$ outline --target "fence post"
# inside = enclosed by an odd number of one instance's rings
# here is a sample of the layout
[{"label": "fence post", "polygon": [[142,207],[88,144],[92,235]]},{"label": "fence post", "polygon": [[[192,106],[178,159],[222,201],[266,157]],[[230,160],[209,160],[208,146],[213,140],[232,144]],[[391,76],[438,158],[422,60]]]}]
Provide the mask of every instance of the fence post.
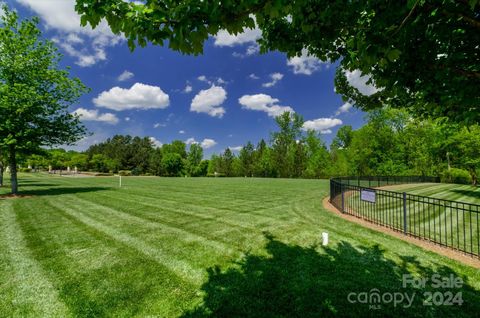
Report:
[{"label": "fence post", "polygon": [[341,187],[341,201],[342,199],[341,206],[341,212],[344,213],[344,189],[342,185]]},{"label": "fence post", "polygon": [[404,230],[404,234],[407,234],[407,207],[406,192],[403,192],[403,212]]}]

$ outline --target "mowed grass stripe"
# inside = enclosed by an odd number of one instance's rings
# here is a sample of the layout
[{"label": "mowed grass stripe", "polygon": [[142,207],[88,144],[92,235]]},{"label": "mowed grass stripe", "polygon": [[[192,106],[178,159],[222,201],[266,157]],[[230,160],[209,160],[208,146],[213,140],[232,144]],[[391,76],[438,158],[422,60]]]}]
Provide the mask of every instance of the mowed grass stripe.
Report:
[{"label": "mowed grass stripe", "polygon": [[[228,201],[208,200],[209,204],[210,205],[200,204],[198,202],[192,203],[189,199],[190,194],[184,196],[176,199],[170,199],[170,193],[162,193],[146,191],[140,193],[128,190],[129,196],[138,197],[138,202],[144,202],[146,198],[151,199],[149,202],[163,208],[168,205],[174,209],[178,209],[178,201],[182,200],[182,206],[191,209],[201,209],[203,213],[212,211],[213,210],[216,215],[234,215],[236,220],[240,218],[248,219],[248,223],[252,223],[252,216],[257,216],[264,219],[260,222],[268,222],[274,220],[280,220],[285,221],[290,219],[294,216],[288,208],[292,206],[295,202],[300,201],[300,202],[315,198],[318,196],[312,196],[311,194],[302,198],[288,201],[283,197],[275,200],[276,205],[272,206],[261,206],[262,198],[258,200],[251,200],[250,206],[242,205],[236,205],[232,204]],[[272,211],[276,211],[276,215],[270,212],[266,214],[263,212]],[[222,202],[229,202],[228,205],[222,205]],[[168,195],[168,199],[164,197]],[[285,203],[279,203],[280,202],[287,202]]]},{"label": "mowed grass stripe", "polygon": [[[138,195],[177,203],[181,201],[185,204],[195,206],[202,206],[217,207],[221,204],[228,203],[228,209],[240,212],[249,212],[261,206],[268,207],[272,207],[272,203],[278,204],[279,201],[283,201],[281,197],[276,197],[271,194],[267,196],[263,196],[261,193],[257,193],[253,197],[251,192],[243,199],[239,190],[237,195],[229,195],[226,189],[218,189],[218,191],[210,192],[205,192],[196,197],[195,194],[188,192],[173,192],[169,189],[159,190],[155,188],[141,189],[130,189],[129,187],[128,192],[133,195]],[[227,208],[223,207],[219,209],[225,210]],[[221,196],[225,193],[225,197]],[[273,196],[276,199],[272,199]]]},{"label": "mowed grass stripe", "polygon": [[[248,223],[235,219],[234,221],[240,221],[239,223],[226,220],[227,213],[223,210],[216,208],[201,206],[194,206],[186,210],[186,205],[182,204],[181,205],[172,201],[164,200],[156,200],[155,198],[145,197],[139,195],[129,194],[129,197],[139,197],[136,199],[129,199],[125,197],[110,196],[110,195],[103,193],[98,196],[112,200],[118,200],[119,203],[124,202],[137,205],[137,207],[147,207],[153,210],[143,210],[146,211],[161,211],[162,216],[169,214],[174,219],[182,216],[193,218],[180,221],[184,224],[206,221],[218,222],[218,223],[235,228],[241,228],[245,230],[252,230],[256,228],[252,221],[251,217]],[[226,211],[230,213],[235,214],[235,211]],[[243,215],[243,218],[247,219],[247,216]]]},{"label": "mowed grass stripe", "polygon": [[2,254],[2,273],[9,272],[7,277],[4,273],[1,278],[2,283],[0,288],[2,296],[0,302],[0,316],[6,317],[10,315],[19,317],[29,315],[47,317],[70,317],[71,315],[67,307],[61,300],[56,289],[49,280],[42,268],[31,254],[26,244],[22,231],[17,223],[16,216],[12,206],[12,201],[4,201],[0,206],[0,243]]},{"label": "mowed grass stripe", "polygon": [[172,256],[159,249],[153,247],[141,240],[136,238],[129,234],[120,231],[114,228],[114,226],[100,222],[86,215],[82,208],[67,205],[50,199],[49,203],[60,210],[78,220],[86,225],[95,229],[103,233],[111,238],[136,250],[162,264],[184,280],[193,282],[197,284],[201,282],[203,277],[201,269],[193,268],[188,261],[180,260],[172,258]]},{"label": "mowed grass stripe", "polygon": [[[427,194],[434,191],[432,189],[439,189],[443,190],[435,194],[435,198],[431,199],[419,199],[419,201],[412,199],[408,201],[407,212],[407,229],[409,233],[421,236],[427,239],[472,253],[479,253],[479,248],[478,243],[479,235],[477,227],[477,213],[462,210],[462,204],[452,203],[453,209],[449,207],[449,204],[444,204],[436,199],[447,198],[452,200],[465,199],[471,196],[461,191],[473,190],[471,186],[446,184],[426,184],[420,190],[418,185],[411,187],[417,190],[411,192]],[[404,227],[403,220],[403,201],[387,197],[389,194],[384,195],[379,191],[375,209],[367,209],[367,203],[360,201],[359,196],[359,192],[355,191],[346,201],[346,205],[356,210],[370,219],[386,223],[402,231]],[[402,185],[394,189],[394,191],[405,191],[409,194],[409,185]],[[452,194],[451,190],[459,190],[462,194],[456,193]],[[429,191],[424,191],[426,186]],[[394,205],[388,204],[394,201]]]},{"label": "mowed grass stripe", "polygon": [[[148,221],[158,223],[159,225],[164,224],[172,228],[178,228],[187,233],[190,233],[208,240],[227,246],[240,248],[238,239],[234,236],[225,234],[236,232],[248,235],[255,231],[255,227],[246,227],[233,222],[228,222],[222,221],[221,215],[217,216],[207,213],[196,213],[185,211],[180,208],[176,209],[157,205],[130,199],[123,197],[113,197],[103,194],[95,198],[87,198],[92,202],[119,210],[125,213],[133,215]],[[108,205],[104,202],[108,201]]]},{"label": "mowed grass stripe", "polygon": [[[163,183],[171,181],[174,185],[178,180],[170,178],[160,178],[153,181],[155,185],[153,188],[151,183],[148,187],[134,186],[126,187],[130,193],[139,193],[142,195],[149,193],[156,197],[165,197],[168,193],[168,198],[175,201],[179,199],[186,201],[189,203],[214,205],[220,202],[229,202],[232,209],[241,208],[245,206],[250,208],[264,205],[270,207],[271,205],[285,200],[285,193],[282,187],[277,188],[269,186],[264,189],[252,188],[252,184],[261,181],[266,181],[261,179],[248,179],[240,178],[225,180],[227,179],[210,179],[200,178],[195,182],[204,183],[209,187],[208,191],[202,190],[198,186],[192,188],[188,187],[188,182],[193,179],[186,179],[187,186],[178,187],[173,186],[165,187]],[[302,190],[290,189],[289,196],[294,198],[298,196],[311,195],[311,192],[300,187]],[[298,182],[298,180],[292,180],[278,179],[278,186],[283,184],[292,186],[292,182]],[[314,191],[314,187],[321,188],[318,180],[309,180]]]},{"label": "mowed grass stripe", "polygon": [[[201,249],[208,249],[209,253],[232,256],[235,252],[229,245],[209,237],[201,235],[191,231],[188,231],[179,227],[146,217],[143,217],[144,212],[137,212],[138,204],[134,210],[128,205],[116,202],[110,202],[110,206],[81,198],[77,196],[72,196],[65,199],[65,204],[80,205],[85,208],[85,214],[98,221],[119,229],[146,241],[154,237],[157,245],[165,242],[163,249],[184,253],[186,253],[185,245],[198,252]],[[178,247],[184,247],[180,250]],[[175,240],[168,239],[175,238]]]},{"label": "mowed grass stripe", "polygon": [[[228,218],[229,221],[223,221],[226,219],[223,213],[215,215],[206,211],[195,213],[183,210],[180,205],[177,209],[164,207],[163,205],[160,209],[158,204],[149,204],[142,200],[130,200],[123,198],[116,199],[114,198],[105,199],[102,194],[100,201],[103,202],[109,201],[108,205],[112,206],[116,209],[124,210],[129,213],[125,207],[134,205],[136,214],[154,221],[171,224],[173,226],[182,227],[188,231],[198,233],[203,236],[211,237],[215,240],[229,245],[238,250],[243,250],[259,244],[264,239],[260,239],[262,232],[272,230],[291,225],[293,222],[286,223],[276,220],[266,221],[255,226],[255,216],[247,220],[252,223],[246,224],[242,223],[231,218]],[[240,216],[244,218],[247,216]]]},{"label": "mowed grass stripe", "polygon": [[[285,217],[275,217],[250,215],[250,213],[243,213],[233,210],[209,206],[203,206],[191,204],[183,204],[179,205],[177,201],[165,199],[158,199],[154,197],[138,195],[129,193],[128,196],[136,199],[128,199],[125,197],[120,197],[119,201],[134,202],[140,206],[146,206],[154,209],[158,209],[163,212],[168,212],[174,215],[183,214],[186,216],[192,216],[204,220],[209,220],[215,223],[220,222],[228,226],[235,228],[242,228],[246,230],[260,229],[271,222],[280,220],[282,221],[287,220],[292,216],[285,212]],[[194,223],[194,220],[187,219],[185,223]],[[109,196],[105,193],[101,195]],[[110,196],[111,200],[115,198]]]},{"label": "mowed grass stripe", "polygon": [[446,184],[429,184],[424,186],[420,189],[412,189],[408,186],[403,188],[403,191],[416,195],[429,196],[436,198],[441,199],[456,201],[468,202],[469,203],[480,204],[479,200],[472,196],[474,193],[480,190],[468,185]]},{"label": "mowed grass stripe", "polygon": [[50,276],[51,281],[56,285],[62,298],[76,316],[86,317],[97,316],[128,317],[150,309],[172,316],[179,314],[182,303],[189,304],[195,297],[197,285],[183,279],[159,262],[91,227],[52,205],[46,200],[35,199],[21,203],[30,209],[22,211],[22,228],[29,233],[29,247]]}]

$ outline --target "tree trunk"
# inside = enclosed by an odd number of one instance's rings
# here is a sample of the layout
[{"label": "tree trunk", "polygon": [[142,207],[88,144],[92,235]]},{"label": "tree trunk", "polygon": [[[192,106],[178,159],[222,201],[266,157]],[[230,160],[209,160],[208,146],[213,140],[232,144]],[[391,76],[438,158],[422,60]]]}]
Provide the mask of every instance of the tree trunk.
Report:
[{"label": "tree trunk", "polygon": [[9,148],[9,163],[10,167],[11,183],[11,193],[13,194],[17,194],[18,192],[17,170],[16,153],[16,151],[15,146],[11,145]]},{"label": "tree trunk", "polygon": [[4,170],[3,161],[2,163],[0,158],[0,187],[4,186],[3,185],[3,176]]},{"label": "tree trunk", "polygon": [[469,172],[471,176],[472,181],[472,185],[475,186],[476,186],[478,181],[477,178],[476,167],[472,167],[468,169]]},{"label": "tree trunk", "polygon": [[0,187],[3,187],[3,171],[4,169],[2,160],[0,157]]},{"label": "tree trunk", "polygon": [[2,150],[0,148],[0,187],[4,186],[3,185],[3,179],[4,167],[4,154]]}]

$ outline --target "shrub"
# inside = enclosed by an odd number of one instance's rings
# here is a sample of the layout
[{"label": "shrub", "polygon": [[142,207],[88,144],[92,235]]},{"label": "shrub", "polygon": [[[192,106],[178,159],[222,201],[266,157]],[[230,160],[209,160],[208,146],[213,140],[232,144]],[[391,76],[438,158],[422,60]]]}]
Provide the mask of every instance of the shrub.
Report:
[{"label": "shrub", "polygon": [[213,173],[209,173],[208,172],[207,177],[224,177],[227,176],[223,173],[215,173],[217,174]]},{"label": "shrub", "polygon": [[140,168],[136,167],[131,170],[131,175],[136,176],[137,176],[141,175],[143,171]]},{"label": "shrub", "polygon": [[441,181],[445,183],[470,184],[471,184],[472,180],[471,176],[467,170],[455,168],[451,168],[450,170],[445,170],[441,177]]},{"label": "shrub", "polygon": [[113,173],[105,173],[99,172],[101,173],[94,173],[94,176],[113,176]]},{"label": "shrub", "polygon": [[21,168],[20,167],[19,172],[24,172],[28,173],[32,172],[32,169],[30,168]]},{"label": "shrub", "polygon": [[132,175],[132,171],[128,170],[119,170],[118,173],[120,176],[130,176]]}]

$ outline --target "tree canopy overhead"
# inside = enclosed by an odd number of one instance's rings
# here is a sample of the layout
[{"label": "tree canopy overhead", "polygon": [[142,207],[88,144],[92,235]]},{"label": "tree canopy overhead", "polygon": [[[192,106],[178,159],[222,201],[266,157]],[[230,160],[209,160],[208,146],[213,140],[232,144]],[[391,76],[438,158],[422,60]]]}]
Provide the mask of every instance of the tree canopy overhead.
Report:
[{"label": "tree canopy overhead", "polygon": [[[480,48],[480,0],[359,0],[355,1],[305,0],[245,0],[241,1],[195,0],[172,1],[150,0],[139,1],[109,0],[77,0],[76,9],[82,16],[82,24],[98,25],[105,18],[114,33],[124,33],[132,50],[137,45],[144,46],[149,42],[162,46],[167,40],[169,48],[188,54],[202,54],[205,40],[223,29],[232,34],[238,34],[246,28],[258,27],[262,30],[261,51],[278,50],[286,53],[290,57],[302,54],[304,50],[324,61],[337,62],[339,66],[335,82],[337,90],[346,100],[353,101],[362,109],[367,110],[386,104],[401,108],[409,108],[417,115],[428,117],[447,117],[453,121],[469,123],[480,123]],[[378,91],[370,96],[363,95],[346,80],[345,71],[359,70],[377,86]]]}]

